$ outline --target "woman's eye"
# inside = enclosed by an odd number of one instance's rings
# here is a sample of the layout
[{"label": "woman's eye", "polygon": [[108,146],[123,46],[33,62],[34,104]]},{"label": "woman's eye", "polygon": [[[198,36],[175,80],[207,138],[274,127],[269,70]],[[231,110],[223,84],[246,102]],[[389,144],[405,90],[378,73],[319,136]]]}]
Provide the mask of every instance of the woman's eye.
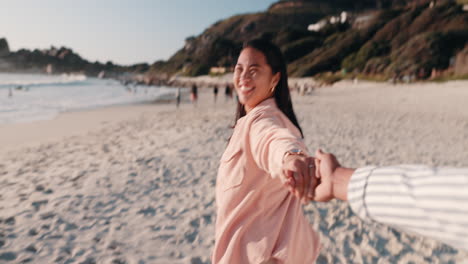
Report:
[{"label": "woman's eye", "polygon": [[252,75],[254,75],[258,72],[255,70],[251,70],[250,73]]}]

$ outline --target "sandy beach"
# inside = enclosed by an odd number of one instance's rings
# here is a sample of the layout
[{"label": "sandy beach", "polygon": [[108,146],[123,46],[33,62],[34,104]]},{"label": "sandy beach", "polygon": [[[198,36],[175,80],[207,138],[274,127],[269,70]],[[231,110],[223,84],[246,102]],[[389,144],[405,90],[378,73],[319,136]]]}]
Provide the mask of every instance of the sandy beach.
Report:
[{"label": "sandy beach", "polygon": [[[208,263],[214,240],[215,202],[214,191],[218,162],[230,136],[235,107],[234,100],[226,101],[221,91],[215,105],[211,89],[200,89],[200,99],[196,108],[185,97],[179,109],[173,104],[149,104],[113,107],[79,112],[64,113],[54,120],[0,126],[0,263],[194,263]],[[293,95],[294,106],[311,153],[319,147],[336,154],[344,166],[357,167],[366,165],[423,164],[442,166],[468,166],[468,80],[441,84],[431,83],[392,86],[388,84],[340,82],[331,87],[321,88],[306,96]],[[329,203],[312,203],[303,207],[312,225],[321,234],[322,248],[317,263],[468,263],[468,253],[417,235],[404,233],[384,225],[363,222],[355,216],[345,202],[334,201]]]}]

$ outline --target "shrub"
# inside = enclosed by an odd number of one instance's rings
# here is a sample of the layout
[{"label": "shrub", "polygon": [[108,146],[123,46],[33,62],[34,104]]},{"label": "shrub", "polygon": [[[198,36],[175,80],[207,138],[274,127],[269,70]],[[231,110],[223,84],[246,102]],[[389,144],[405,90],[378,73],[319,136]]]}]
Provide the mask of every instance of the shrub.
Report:
[{"label": "shrub", "polygon": [[362,72],[362,73],[367,74],[380,74],[384,73],[386,68],[388,67],[391,62],[389,56],[384,56],[382,57],[376,57],[369,60],[367,62]]},{"label": "shrub", "polygon": [[414,37],[408,42],[400,48],[392,52],[392,63],[387,70],[388,71],[400,72],[405,71],[416,71],[422,67],[426,72],[430,72],[433,68],[440,69],[446,69],[449,65],[450,60],[458,50],[462,49],[468,41],[468,30],[464,31],[438,32],[429,32],[420,34]]},{"label": "shrub", "polygon": [[319,38],[315,37],[307,37],[288,44],[282,47],[282,50],[285,57],[286,61],[291,62],[311,52],[315,49],[321,45],[321,41]]},{"label": "shrub", "polygon": [[276,36],[273,40],[277,45],[282,46],[292,42],[298,41],[298,40],[312,36],[315,33],[309,32],[305,29],[307,28],[290,27],[292,28],[284,28],[275,34]]},{"label": "shrub", "polygon": [[187,76],[194,76],[205,75],[209,73],[210,68],[211,67],[205,64],[195,64],[188,72]]},{"label": "shrub", "polygon": [[367,61],[372,58],[385,55],[390,52],[390,48],[387,42],[368,41],[363,47],[362,45],[361,49],[356,53],[354,53],[345,58],[342,63],[342,68],[347,69],[345,70],[351,71],[356,69],[362,71],[366,65]]},{"label": "shrub", "polygon": [[359,49],[362,44],[366,42],[369,36],[357,31],[351,30],[346,32],[334,34],[325,40],[326,43],[320,48],[316,49],[309,54],[293,63],[290,72],[295,76],[311,76],[323,71],[335,71],[340,70],[341,62],[345,57]]}]

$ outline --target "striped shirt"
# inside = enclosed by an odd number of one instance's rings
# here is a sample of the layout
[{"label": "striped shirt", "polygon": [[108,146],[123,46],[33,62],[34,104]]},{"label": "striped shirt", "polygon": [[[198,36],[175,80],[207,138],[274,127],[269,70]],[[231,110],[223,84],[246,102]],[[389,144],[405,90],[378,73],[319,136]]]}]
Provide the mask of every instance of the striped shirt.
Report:
[{"label": "striped shirt", "polygon": [[357,169],[352,176],[348,189],[348,198],[351,208],[358,216],[367,221],[375,221],[390,225],[408,231],[413,232],[436,239],[454,247],[468,251],[468,168],[434,168],[418,165],[400,165],[389,167],[365,167]]}]

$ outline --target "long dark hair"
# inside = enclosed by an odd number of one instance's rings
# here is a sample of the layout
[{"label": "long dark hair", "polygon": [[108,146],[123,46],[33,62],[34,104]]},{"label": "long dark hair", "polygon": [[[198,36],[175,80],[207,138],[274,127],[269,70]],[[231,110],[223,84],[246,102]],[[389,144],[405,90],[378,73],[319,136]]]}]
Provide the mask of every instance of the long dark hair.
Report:
[{"label": "long dark hair", "polygon": [[[280,79],[274,90],[274,98],[278,107],[299,130],[303,138],[303,133],[295,115],[293,108],[288,85],[288,79],[285,59],[280,49],[274,44],[272,42],[265,39],[260,38],[248,41],[243,44],[242,50],[248,47],[253,48],[263,53],[266,58],[267,63],[271,68],[273,74],[280,73]],[[246,115],[245,106],[239,102],[238,102],[236,114],[235,118],[235,122],[242,117]]]}]

